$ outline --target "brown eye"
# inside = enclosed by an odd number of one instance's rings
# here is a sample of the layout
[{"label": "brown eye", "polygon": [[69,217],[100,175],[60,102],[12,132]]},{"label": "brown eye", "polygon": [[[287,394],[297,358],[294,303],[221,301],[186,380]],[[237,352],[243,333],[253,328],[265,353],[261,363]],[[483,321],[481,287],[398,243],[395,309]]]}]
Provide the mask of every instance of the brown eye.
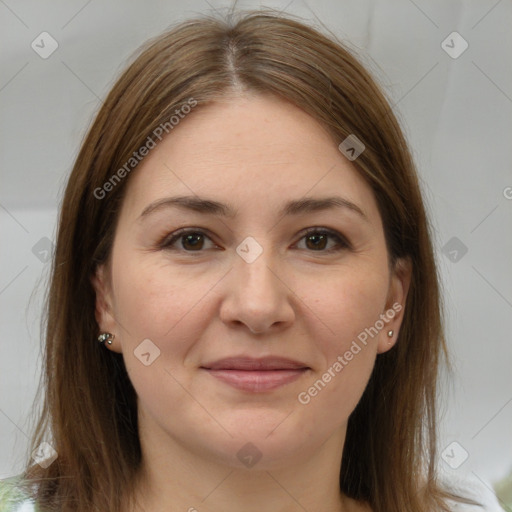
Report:
[{"label": "brown eye", "polygon": [[[179,230],[163,240],[158,246],[162,249],[190,252],[200,252],[204,249],[205,239],[211,240],[203,231],[188,229],[189,230],[182,229],[184,230]],[[182,242],[179,244],[176,242]]]},{"label": "brown eye", "polygon": [[[159,248],[171,251],[181,251],[190,253],[194,252],[199,253],[204,252],[206,242],[210,241],[213,247],[217,247],[206,233],[198,229],[186,229],[184,228],[176,231],[162,240],[158,245]],[[310,228],[300,240],[305,240],[306,250],[321,253],[329,253],[343,250],[350,249],[350,245],[343,236],[336,232],[331,230],[315,228]],[[329,246],[330,240],[334,245]]]},{"label": "brown eye", "polygon": [[[311,234],[313,235],[308,235],[306,238],[306,243],[310,249],[325,249],[328,239],[328,235],[322,234]],[[311,245],[308,245],[310,241]]]},{"label": "brown eye", "polygon": [[[312,228],[305,235],[301,240],[306,240],[306,249],[318,252],[328,253],[345,249],[348,249],[350,246],[346,240],[336,232],[324,229]],[[330,239],[334,240],[334,247],[326,248]]]},{"label": "brown eye", "polygon": [[201,249],[205,241],[200,237],[204,236],[200,233],[195,233],[193,234],[182,235],[182,247],[185,249],[193,249],[191,250]]}]

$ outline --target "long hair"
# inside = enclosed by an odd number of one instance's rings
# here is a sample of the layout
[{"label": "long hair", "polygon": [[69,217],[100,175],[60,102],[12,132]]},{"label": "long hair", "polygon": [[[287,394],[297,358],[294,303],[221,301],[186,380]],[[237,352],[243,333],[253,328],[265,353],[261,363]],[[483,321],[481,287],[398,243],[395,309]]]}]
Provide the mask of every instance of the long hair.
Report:
[{"label": "long hair", "polygon": [[[409,257],[412,263],[412,277],[397,345],[377,358],[370,380],[358,405],[349,418],[340,472],[340,490],[350,497],[368,502],[375,512],[419,512],[449,510],[447,500],[454,497],[442,489],[436,478],[436,401],[439,362],[448,360],[444,333],[439,280],[431,240],[431,232],[415,168],[408,146],[390,104],[374,79],[346,45],[297,20],[267,11],[244,12],[222,19],[205,16],[182,22],[144,45],[114,85],[97,114],[83,142],[67,184],[60,211],[57,240],[45,312],[46,339],[43,377],[44,401],[30,447],[30,453],[46,440],[59,454],[55,461],[46,468],[27,460],[25,477],[35,485],[36,497],[41,506],[65,511],[120,510],[121,492],[131,489],[141,462],[135,391],[128,377],[121,354],[105,350],[96,340],[100,330],[95,320],[95,294],[90,280],[98,265],[109,259],[122,200],[131,175],[128,168],[119,181],[111,180],[159,126],[167,124],[170,133],[169,119],[193,98],[196,110],[212,101],[244,91],[273,95],[291,102],[321,123],[337,145],[353,134],[366,146],[353,165],[373,190],[381,214],[390,262]],[[107,199],[102,199],[104,184],[110,181]]]}]

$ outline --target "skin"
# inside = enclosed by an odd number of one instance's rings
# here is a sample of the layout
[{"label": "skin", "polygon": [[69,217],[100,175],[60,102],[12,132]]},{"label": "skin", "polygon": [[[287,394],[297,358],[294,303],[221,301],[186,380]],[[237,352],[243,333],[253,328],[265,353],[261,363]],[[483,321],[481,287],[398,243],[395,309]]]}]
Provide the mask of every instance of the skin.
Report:
[{"label": "skin", "polygon": [[[101,331],[116,334],[109,349],[122,354],[131,380],[137,393],[143,464],[136,490],[141,510],[166,511],[344,511],[369,510],[367,506],[339,494],[339,471],[348,417],[362,396],[378,354],[391,349],[396,340],[404,312],[403,308],[367,344],[306,406],[298,401],[298,393],[305,391],[346,351],[361,332],[372,325],[396,303],[404,305],[410,281],[410,265],[404,262],[390,273],[382,223],[372,191],[325,130],[315,120],[287,101],[269,96],[243,94],[193,110],[142,162],[130,178],[117,227],[110,261],[99,268],[93,282],[97,297],[96,318]],[[256,357],[275,355],[299,360],[311,368],[298,379],[267,393],[252,393],[234,389],[199,368],[212,360],[241,354]],[[157,210],[139,220],[142,211],[155,200],[174,195],[195,195],[231,204],[237,213],[232,219],[170,207]],[[365,213],[367,220],[348,209],[338,208],[283,217],[277,213],[288,199],[331,196],[335,193],[353,202]],[[339,247],[334,237],[315,245],[303,231],[309,227],[331,228],[347,239],[351,247],[328,253],[327,249]],[[194,246],[181,237],[168,249],[157,245],[162,238],[185,226],[206,231]],[[250,264],[235,251],[247,236],[253,237],[264,251]],[[147,367],[133,353],[143,339],[150,339],[161,352]],[[237,452],[250,441],[263,457],[248,469],[237,457]]]}]

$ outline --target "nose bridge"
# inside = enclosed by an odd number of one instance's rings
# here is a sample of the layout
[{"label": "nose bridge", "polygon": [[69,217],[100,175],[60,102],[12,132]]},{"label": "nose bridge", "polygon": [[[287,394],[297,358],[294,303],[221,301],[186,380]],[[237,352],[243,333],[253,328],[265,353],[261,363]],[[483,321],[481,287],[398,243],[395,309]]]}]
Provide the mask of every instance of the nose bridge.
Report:
[{"label": "nose bridge", "polygon": [[277,323],[287,323],[293,318],[293,310],[288,301],[287,289],[282,280],[278,278],[276,268],[281,267],[276,263],[275,252],[271,249],[264,246],[268,243],[268,236],[261,243],[252,237],[247,237],[236,248],[237,253],[233,265],[232,276],[222,309],[222,316],[224,320],[244,323],[252,332],[262,332]]},{"label": "nose bridge", "polygon": [[268,236],[264,242],[260,236],[261,243],[257,241],[254,237],[248,236],[237,246],[236,251],[238,258],[235,262],[235,271],[237,275],[237,280],[243,286],[252,290],[252,292],[260,295],[267,292],[270,289],[278,287],[279,283],[275,275],[275,270],[271,270],[275,266],[274,257],[274,253],[269,246]]}]

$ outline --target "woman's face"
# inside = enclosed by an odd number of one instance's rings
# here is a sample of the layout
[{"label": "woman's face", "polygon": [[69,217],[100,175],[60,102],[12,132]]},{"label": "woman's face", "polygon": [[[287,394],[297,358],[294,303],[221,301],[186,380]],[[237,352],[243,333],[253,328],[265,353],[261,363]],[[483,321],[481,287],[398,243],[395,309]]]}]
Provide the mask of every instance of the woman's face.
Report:
[{"label": "woman's face", "polygon": [[[392,348],[399,331],[410,272],[390,273],[382,223],[371,189],[319,124],[295,106],[270,96],[243,96],[195,109],[147,155],[130,178],[115,235],[110,267],[100,268],[94,281],[97,293],[97,318],[100,329],[117,335],[110,349],[122,353],[129,376],[137,393],[141,438],[176,445],[196,455],[236,466],[258,464],[264,469],[310,457],[328,440],[341,450],[347,420],[363,393],[378,354]],[[338,197],[338,205],[310,202]],[[178,196],[189,198],[173,203],[169,200]]]}]

